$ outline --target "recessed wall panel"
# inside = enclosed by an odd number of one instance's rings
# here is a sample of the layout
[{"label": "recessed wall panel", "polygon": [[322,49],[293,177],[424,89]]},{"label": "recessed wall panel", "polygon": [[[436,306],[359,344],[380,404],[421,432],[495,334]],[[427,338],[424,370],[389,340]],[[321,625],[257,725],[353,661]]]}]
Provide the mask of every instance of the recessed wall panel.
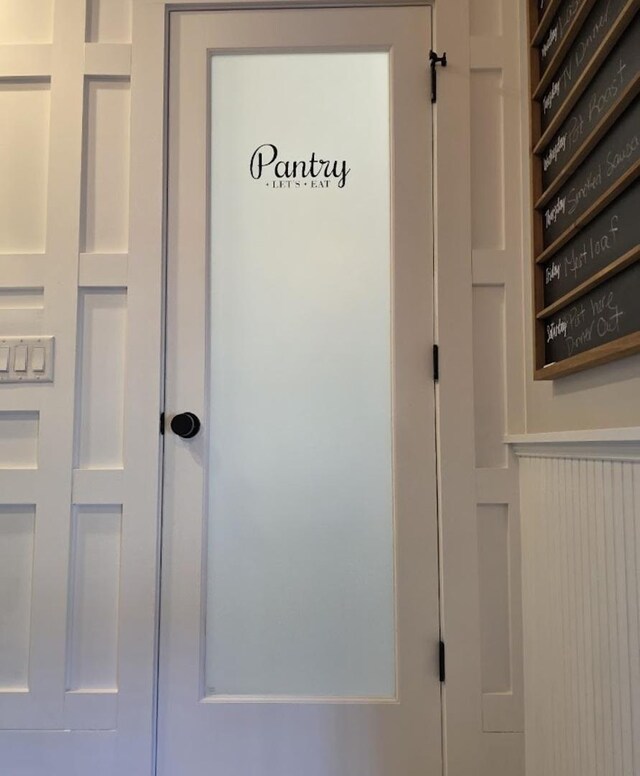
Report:
[{"label": "recessed wall panel", "polygon": [[127,297],[123,289],[81,291],[79,298],[78,335],[78,388],[76,410],[76,467],[81,468],[121,468],[123,459],[123,413],[125,368]]},{"label": "recessed wall panel", "polygon": [[117,659],[120,559],[122,509],[120,505],[75,506],[72,522],[72,542],[70,575],[67,683],[67,690],[114,690],[117,686]]},{"label": "recessed wall panel", "polygon": [[509,535],[508,508],[506,504],[478,505],[478,555],[481,640],[481,667],[482,691],[491,693],[504,692],[511,690],[510,650],[509,571]]},{"label": "recessed wall panel", "polygon": [[35,507],[31,505],[0,505],[0,691],[28,689],[30,627],[35,519]]},{"label": "recessed wall panel", "polygon": [[504,443],[504,435],[506,430],[505,313],[505,298],[504,285],[475,285],[473,289],[473,344],[476,466],[481,468],[488,467],[504,467],[506,463],[506,447]]},{"label": "recessed wall panel", "polygon": [[125,43],[131,41],[131,0],[87,0],[87,19],[86,38],[87,42],[98,42],[102,43],[109,42]]},{"label": "recessed wall panel", "polygon": [[40,287],[31,288],[9,287],[0,288],[0,311],[14,309],[30,309],[37,310],[44,308],[44,289]]},{"label": "recessed wall panel", "polygon": [[13,336],[26,336],[42,334],[44,330],[44,299],[43,288],[6,288],[0,288],[0,336],[8,337]]},{"label": "recessed wall panel", "polygon": [[48,171],[50,96],[49,81],[0,80],[0,253],[40,253],[45,251],[46,231],[46,198]]},{"label": "recessed wall panel", "polygon": [[471,183],[472,205],[472,248],[485,248],[502,249],[505,243],[504,190],[504,146],[503,93],[502,71],[495,69],[471,71]]},{"label": "recessed wall panel", "polygon": [[[496,37],[502,34],[502,0],[470,0],[469,4],[470,20],[470,32],[471,36],[489,37]],[[506,0],[508,3],[512,0]]]},{"label": "recessed wall panel", "polygon": [[0,4],[0,44],[49,43],[52,38],[53,16],[53,0],[3,0]]},{"label": "recessed wall panel", "polygon": [[38,442],[39,416],[38,412],[20,411],[0,411],[0,469],[35,469],[38,465]]},{"label": "recessed wall panel", "polygon": [[81,234],[81,252],[113,253],[126,252],[128,244],[130,87],[128,80],[111,78],[90,78],[85,81],[85,107],[83,157]]}]

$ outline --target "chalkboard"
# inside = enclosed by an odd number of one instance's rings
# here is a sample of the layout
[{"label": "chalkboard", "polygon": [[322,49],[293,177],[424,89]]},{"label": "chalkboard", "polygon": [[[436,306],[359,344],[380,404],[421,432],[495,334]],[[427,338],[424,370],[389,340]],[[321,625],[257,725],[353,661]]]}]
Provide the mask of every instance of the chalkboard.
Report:
[{"label": "chalkboard", "polygon": [[[637,181],[607,207],[556,254],[543,264],[544,276],[544,308],[548,307],[591,278],[597,273],[621,258],[633,252],[640,243],[640,181]],[[640,307],[640,296],[637,305]]]},{"label": "chalkboard", "polygon": [[618,106],[626,107],[626,100],[637,95],[640,85],[640,17],[637,17],[612,51],[559,130],[550,141],[542,158],[543,186],[545,190],[554,182],[566,167],[567,163],[590,137],[607,115]]},{"label": "chalkboard", "polygon": [[553,196],[543,209],[544,244],[545,248],[566,231],[569,226],[586,211],[627,173],[640,159],[640,100],[636,100],[632,105],[615,124],[557,194]]},{"label": "chalkboard", "polygon": [[533,227],[533,270],[535,379],[552,379],[640,351],[640,13],[638,0],[550,0],[541,5],[539,0],[530,0],[529,17],[531,47],[530,64]]},{"label": "chalkboard", "polygon": [[616,22],[619,13],[625,5],[625,0],[604,0],[596,3],[578,33],[568,53],[554,74],[548,87],[542,97],[542,125],[545,130],[557,114],[564,103],[567,95],[590,64],[597,50]]},{"label": "chalkboard", "polygon": [[636,263],[629,268],[608,280],[577,300],[569,306],[545,321],[545,341],[546,363],[550,364],[585,352],[631,334],[640,330],[640,263]]}]

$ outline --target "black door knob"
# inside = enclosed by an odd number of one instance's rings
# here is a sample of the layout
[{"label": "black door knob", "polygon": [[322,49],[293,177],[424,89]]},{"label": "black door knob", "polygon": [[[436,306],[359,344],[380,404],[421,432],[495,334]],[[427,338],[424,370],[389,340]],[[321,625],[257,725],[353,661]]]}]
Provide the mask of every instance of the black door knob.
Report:
[{"label": "black door knob", "polygon": [[173,432],[177,435],[183,438],[188,439],[197,435],[200,429],[201,425],[199,418],[193,412],[184,412],[175,415],[172,419],[170,425]]}]

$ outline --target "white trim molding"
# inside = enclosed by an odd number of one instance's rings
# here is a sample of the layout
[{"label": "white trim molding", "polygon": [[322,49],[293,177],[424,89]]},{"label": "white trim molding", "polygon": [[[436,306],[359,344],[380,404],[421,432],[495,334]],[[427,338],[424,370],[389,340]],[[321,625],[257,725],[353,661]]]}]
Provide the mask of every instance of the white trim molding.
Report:
[{"label": "white trim molding", "polygon": [[619,428],[549,432],[505,436],[505,442],[510,445],[519,458],[529,457],[544,458],[564,458],[590,460],[602,460],[640,462],[640,427]]}]

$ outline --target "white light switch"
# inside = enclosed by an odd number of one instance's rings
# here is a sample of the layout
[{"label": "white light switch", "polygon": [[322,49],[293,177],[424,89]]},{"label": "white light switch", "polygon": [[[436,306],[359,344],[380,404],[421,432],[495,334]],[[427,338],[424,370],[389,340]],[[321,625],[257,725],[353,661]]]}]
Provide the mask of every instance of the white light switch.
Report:
[{"label": "white light switch", "polygon": [[31,350],[31,367],[32,371],[40,373],[44,371],[45,367],[46,360],[45,356],[46,352],[44,347],[38,346],[34,346]]},{"label": "white light switch", "polygon": [[27,359],[28,349],[26,345],[20,345],[15,347],[14,352],[14,361],[13,368],[15,372],[27,372]]},{"label": "white light switch", "polygon": [[54,336],[4,336],[0,335],[0,383],[45,383],[53,381],[54,354]]}]

